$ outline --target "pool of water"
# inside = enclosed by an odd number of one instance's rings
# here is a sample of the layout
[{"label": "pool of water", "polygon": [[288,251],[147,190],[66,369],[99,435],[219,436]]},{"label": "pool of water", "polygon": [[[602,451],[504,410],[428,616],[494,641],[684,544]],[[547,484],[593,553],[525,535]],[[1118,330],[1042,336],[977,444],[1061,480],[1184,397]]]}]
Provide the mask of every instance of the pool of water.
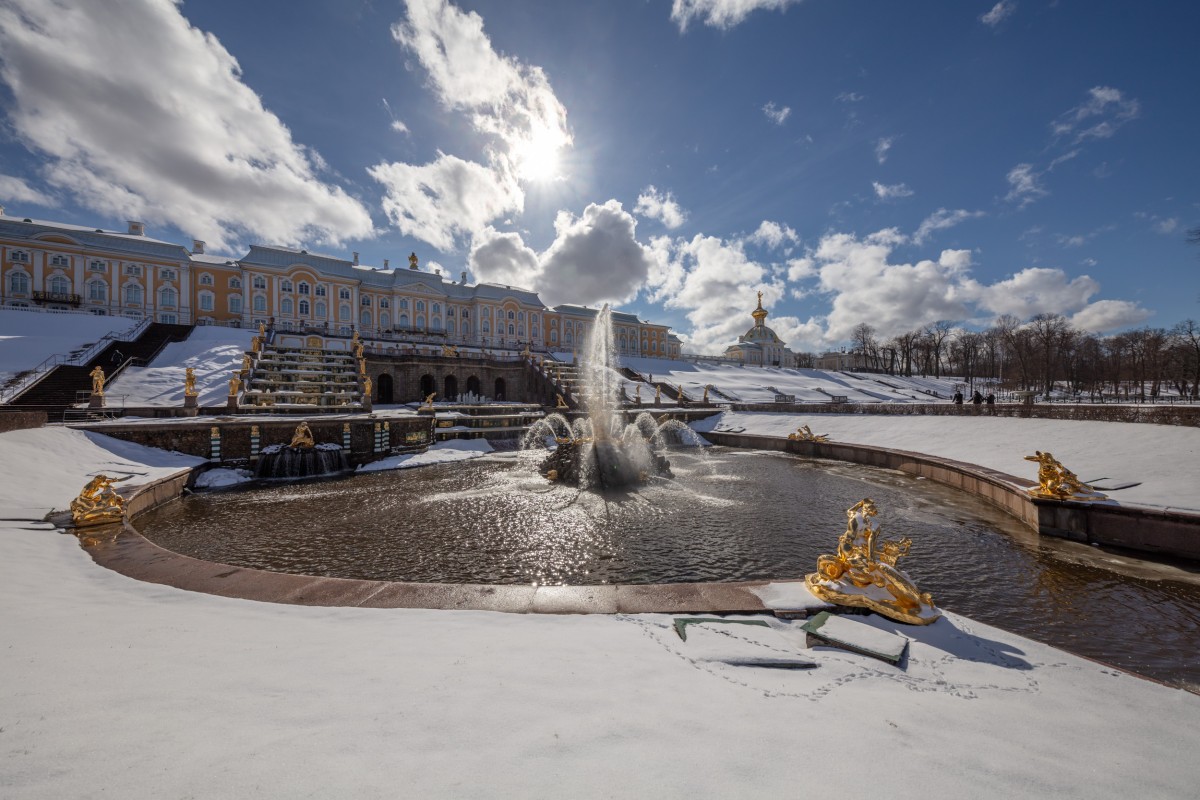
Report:
[{"label": "pool of water", "polygon": [[1038,536],[1014,519],[972,496],[897,472],[775,453],[713,448],[703,453],[671,452],[675,478],[658,480],[621,494],[599,494],[546,483],[518,453],[417,470],[367,474],[344,480],[260,487],[244,491],[191,495],[139,519],[139,530],[157,544],[185,555],[251,568],[325,576],[420,582],[523,584],[655,583],[798,578],[813,570],[819,554],[832,552],[845,524],[845,510],[868,495],[876,501],[886,538],[912,537],[911,554],[900,563],[943,608],[1149,676],[1200,688],[1200,663],[1190,656],[1200,647],[1200,577],[1183,567],[1158,564]]}]

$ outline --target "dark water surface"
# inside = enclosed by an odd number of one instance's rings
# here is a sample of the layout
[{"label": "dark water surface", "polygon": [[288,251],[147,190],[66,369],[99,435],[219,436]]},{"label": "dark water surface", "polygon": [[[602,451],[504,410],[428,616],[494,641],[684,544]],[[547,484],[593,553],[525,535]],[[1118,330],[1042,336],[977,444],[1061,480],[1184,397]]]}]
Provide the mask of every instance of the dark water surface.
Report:
[{"label": "dark water surface", "polygon": [[675,476],[622,494],[601,495],[546,483],[515,453],[450,465],[362,475],[348,479],[189,496],[138,519],[143,535],[169,550],[216,562],[274,571],[363,579],[427,582],[519,584],[656,583],[798,578],[814,570],[818,555],[832,552],[845,525],[845,510],[868,495],[876,501],[886,538],[912,537],[912,550],[900,563],[939,606],[1049,644],[1173,683],[1200,688],[1200,575],[1187,570],[1037,536],[1014,519],[969,495],[897,472],[773,453],[714,448],[704,454],[671,452]]}]

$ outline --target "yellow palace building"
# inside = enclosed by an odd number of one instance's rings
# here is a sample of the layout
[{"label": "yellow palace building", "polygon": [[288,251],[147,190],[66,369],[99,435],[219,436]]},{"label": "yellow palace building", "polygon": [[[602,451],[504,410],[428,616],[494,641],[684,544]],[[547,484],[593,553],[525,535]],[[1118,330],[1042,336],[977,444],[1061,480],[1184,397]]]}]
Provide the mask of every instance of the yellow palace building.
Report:
[{"label": "yellow palace building", "polygon": [[[203,241],[194,240],[191,248],[146,236],[144,223],[132,221],[124,232],[9,216],[0,207],[0,305],[82,311],[169,323],[247,327],[274,322],[276,329],[346,335],[357,329],[362,336],[409,341],[427,341],[501,349],[575,350],[581,348],[592,327],[597,310],[578,306],[546,307],[532,290],[489,283],[470,284],[464,271],[459,282],[421,269],[415,253],[404,268],[376,267],[360,264],[357,252],[350,260],[303,250],[255,244],[242,259],[206,254]],[[644,322],[629,313],[614,314],[618,351],[626,355],[678,358],[681,342],[666,326]]]}]

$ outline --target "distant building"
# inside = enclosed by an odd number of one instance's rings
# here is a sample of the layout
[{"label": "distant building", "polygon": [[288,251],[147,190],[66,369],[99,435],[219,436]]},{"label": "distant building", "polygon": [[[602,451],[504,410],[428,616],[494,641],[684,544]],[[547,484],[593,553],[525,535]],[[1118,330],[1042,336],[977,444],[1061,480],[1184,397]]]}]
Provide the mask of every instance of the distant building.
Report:
[{"label": "distant building", "polygon": [[[407,269],[360,265],[357,252],[351,260],[290,248],[255,244],[242,259],[206,254],[203,241],[194,240],[191,248],[145,236],[144,224],[130,221],[127,233],[6,216],[0,207],[0,305],[70,309],[171,323],[256,327],[273,319],[277,328],[348,335],[356,327],[365,337],[380,332],[397,338],[504,349],[573,349],[584,341],[598,312],[579,306],[546,307],[532,290],[490,283],[467,284],[465,271],[458,282],[420,268],[416,254],[410,255]],[[615,312],[620,354],[678,358],[680,341],[665,326],[641,321],[631,313]]]},{"label": "distant building", "polygon": [[795,356],[792,352],[774,331],[764,323],[769,312],[762,305],[762,292],[758,292],[758,306],[750,313],[754,320],[754,326],[738,339],[738,343],[727,347],[724,353],[725,357],[739,360],[749,365],[788,367],[794,366]]},{"label": "distant building", "polygon": [[860,352],[829,351],[817,357],[815,363],[816,368],[825,370],[842,371],[853,371],[866,369],[868,365],[868,358]]}]

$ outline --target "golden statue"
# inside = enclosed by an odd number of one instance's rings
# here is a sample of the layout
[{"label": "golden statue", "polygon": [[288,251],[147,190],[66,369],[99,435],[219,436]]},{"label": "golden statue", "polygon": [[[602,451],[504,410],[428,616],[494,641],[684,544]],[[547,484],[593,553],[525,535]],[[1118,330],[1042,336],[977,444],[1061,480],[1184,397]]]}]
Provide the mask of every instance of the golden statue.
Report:
[{"label": "golden statue", "polygon": [[687,400],[682,384],[678,385],[678,389],[677,402],[683,402]]},{"label": "golden statue", "polygon": [[244,372],[249,372],[251,365],[251,359],[249,354],[243,353],[241,370]]},{"label": "golden statue", "polygon": [[829,435],[818,435],[813,433],[807,424],[802,426],[795,432],[788,435],[788,439],[793,440],[811,442],[829,442]]},{"label": "golden statue", "polygon": [[761,308],[762,306],[762,301],[763,293],[761,290],[757,292],[758,307]]},{"label": "golden statue", "polygon": [[70,508],[74,525],[80,527],[118,522],[122,521],[126,512],[125,501],[113,488],[116,480],[103,475],[97,475],[87,483],[77,498],[71,501]]},{"label": "golden statue", "polygon": [[363,358],[364,351],[364,347],[362,341],[358,341],[353,343],[352,348],[352,352],[355,357],[361,359]]},{"label": "golden statue", "polygon": [[445,357],[457,357],[458,355],[457,346],[442,344],[442,355]]},{"label": "golden statue", "polygon": [[556,408],[563,409],[569,408],[568,404],[565,401],[561,394],[556,394]]},{"label": "golden statue", "polygon": [[372,379],[368,376],[363,379],[364,390],[363,394],[368,397],[372,394]]},{"label": "golden statue", "polygon": [[433,408],[433,400],[436,395],[436,392],[432,392],[428,395],[427,395],[424,401],[424,408],[431,409]]},{"label": "golden statue", "polygon": [[256,336],[251,339],[252,348],[252,352],[256,353],[260,353],[261,349],[262,341],[262,336]]},{"label": "golden statue", "polygon": [[941,615],[929,594],[920,592],[910,577],[895,566],[898,559],[906,555],[911,545],[911,539],[905,538],[899,541],[879,539],[879,529],[874,519],[878,512],[873,500],[866,498],[847,510],[848,521],[846,530],[839,538],[836,555],[820,555],[816,572],[805,576],[807,588],[818,598],[834,604],[867,608],[895,620],[912,624],[929,624]]},{"label": "golden statue", "polygon": [[97,366],[91,371],[90,376],[92,380],[92,396],[104,397],[105,374],[101,366]]},{"label": "golden statue", "polygon": [[289,447],[296,448],[310,448],[314,447],[314,441],[312,433],[306,421],[302,421],[296,428]]},{"label": "golden statue", "polygon": [[265,331],[266,333],[265,325],[261,320],[258,324],[258,336],[264,338],[265,338]]},{"label": "golden statue", "polygon": [[1030,488],[1029,492],[1034,496],[1052,499],[1090,501],[1107,499],[1107,496],[1080,480],[1074,473],[1059,462],[1049,452],[1035,451],[1035,455],[1023,457],[1028,461],[1033,461],[1039,464],[1038,474],[1039,486]]},{"label": "golden statue", "polygon": [[521,354],[522,358],[527,359],[531,359],[532,357],[531,351],[530,351],[528,343],[526,343],[523,350]]},{"label": "golden statue", "polygon": [[656,403],[661,401],[661,385],[655,384],[655,401]]},{"label": "golden statue", "polygon": [[409,258],[410,269],[414,270],[418,270],[418,258],[414,252],[411,252]]},{"label": "golden statue", "polygon": [[197,393],[195,385],[195,379],[194,368],[189,367],[185,369],[185,378],[184,397],[196,397],[198,393]]},{"label": "golden statue", "polygon": [[236,396],[239,392],[241,383],[238,371],[234,371],[229,381],[229,396],[232,397]]},{"label": "golden statue", "polygon": [[359,363],[359,374],[366,376],[366,366],[364,358],[359,358],[358,365]]},{"label": "golden statue", "polygon": [[703,392],[702,404],[709,404],[709,392],[710,386],[705,384]]},{"label": "golden statue", "polygon": [[359,331],[356,329],[354,329],[352,335],[351,343],[352,347],[360,344]]}]

